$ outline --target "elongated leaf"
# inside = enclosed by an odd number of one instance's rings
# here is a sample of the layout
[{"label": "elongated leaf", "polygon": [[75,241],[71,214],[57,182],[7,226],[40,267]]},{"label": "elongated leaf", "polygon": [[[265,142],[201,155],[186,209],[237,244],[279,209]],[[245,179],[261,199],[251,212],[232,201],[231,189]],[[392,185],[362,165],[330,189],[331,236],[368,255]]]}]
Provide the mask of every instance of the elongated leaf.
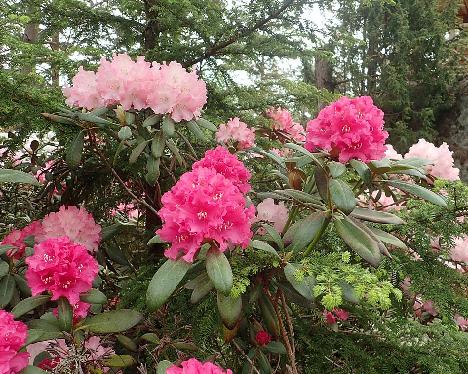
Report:
[{"label": "elongated leaf", "polygon": [[85,319],[79,327],[79,329],[85,329],[91,332],[99,334],[103,334],[123,332],[136,326],[144,317],[137,311],[128,309],[120,309],[99,314]]},{"label": "elongated leaf", "polygon": [[316,156],[309,151],[307,150],[303,147],[297,144],[293,143],[287,143],[283,145],[287,148],[289,148],[295,150],[307,156],[317,165],[322,168],[323,167],[322,163],[318,160]]},{"label": "elongated leaf", "polygon": [[337,178],[344,174],[346,171],[346,166],[343,164],[338,162],[332,161],[328,163],[328,168],[333,178]]},{"label": "elongated leaf", "polygon": [[402,249],[407,249],[407,248],[406,244],[396,237],[384,231],[377,228],[371,227],[369,227],[369,228],[379,240],[387,244],[389,244]]},{"label": "elongated leaf", "polygon": [[233,276],[231,267],[228,260],[225,255],[221,252],[217,250],[210,250],[206,257],[206,269],[209,277],[213,283],[214,287],[219,291],[225,294],[229,293],[232,287],[233,281]]},{"label": "elongated leaf", "polygon": [[276,154],[272,152],[267,152],[262,149],[258,147],[252,147],[251,149],[252,151],[260,154],[269,158],[275,162],[282,167],[285,168],[285,164],[284,159],[280,157]]},{"label": "elongated leaf", "polygon": [[242,297],[234,298],[228,296],[224,296],[221,292],[217,292],[217,303],[218,309],[224,325],[230,329],[232,329],[236,326],[237,322],[240,318],[242,310]]},{"label": "elongated leaf", "polygon": [[278,341],[272,341],[264,347],[269,352],[277,354],[287,354],[285,346],[280,342]]},{"label": "elongated leaf", "polygon": [[205,142],[207,141],[207,139],[205,135],[198,125],[195,121],[188,121],[186,124],[187,128],[192,132],[194,136],[200,140],[200,141]]},{"label": "elongated leaf", "polygon": [[252,247],[269,253],[279,258],[279,256],[277,252],[272,246],[265,242],[258,240],[254,240],[250,243]]},{"label": "elongated leaf", "polygon": [[107,298],[105,294],[98,290],[93,288],[86,292],[81,294],[80,296],[80,300],[91,304],[104,304],[107,302]]},{"label": "elongated leaf", "polygon": [[358,174],[363,182],[367,184],[370,183],[371,179],[371,172],[368,166],[364,163],[358,160],[351,159],[350,162],[351,165]]},{"label": "elongated leaf", "polygon": [[441,207],[447,207],[447,201],[441,196],[425,188],[415,184],[411,184],[406,182],[391,180],[392,181],[387,181],[390,186],[397,188],[403,191],[421,198]]},{"label": "elongated leaf", "polygon": [[355,304],[359,303],[359,298],[356,292],[352,286],[348,283],[344,281],[340,283],[340,287],[342,288],[343,294],[344,299],[350,302]]},{"label": "elongated leaf", "polygon": [[25,184],[36,185],[41,185],[33,175],[17,170],[9,169],[0,169],[0,184],[5,183]]},{"label": "elongated leaf", "polygon": [[109,357],[102,360],[103,365],[106,367],[114,367],[119,368],[132,366],[136,364],[135,360],[132,356],[128,355],[113,355]]},{"label": "elongated leaf", "polygon": [[62,331],[70,331],[72,326],[73,318],[73,309],[69,302],[66,298],[62,297],[60,297],[58,301],[58,318],[60,326]]},{"label": "elongated leaf", "polygon": [[215,125],[211,122],[203,118],[200,118],[197,120],[196,121],[198,125],[207,129],[211,131],[216,132],[218,129],[216,125]]},{"label": "elongated leaf", "polygon": [[105,246],[105,251],[109,258],[116,263],[122,265],[126,266],[130,265],[125,255],[119,246],[115,245],[111,244],[113,245],[109,245]]},{"label": "elongated leaf", "polygon": [[0,255],[2,255],[6,253],[10,250],[14,249],[17,247],[7,244],[5,245],[0,245]]},{"label": "elongated leaf", "polygon": [[129,160],[129,163],[132,164],[136,162],[138,158],[141,154],[145,148],[146,146],[150,141],[151,140],[143,140],[135,147],[131,153]]},{"label": "elongated leaf", "polygon": [[382,174],[391,170],[391,165],[390,160],[389,160],[385,158],[384,159],[371,161],[368,165],[371,170],[375,173],[380,174]]},{"label": "elongated leaf", "polygon": [[151,151],[153,156],[157,159],[163,155],[165,146],[166,140],[162,131],[156,131],[151,142]]},{"label": "elongated leaf", "polygon": [[141,339],[154,344],[159,344],[160,340],[158,336],[154,333],[147,333],[143,335],[139,338]]},{"label": "elongated leaf", "polygon": [[137,351],[137,344],[130,338],[124,335],[119,334],[118,336],[117,334],[117,339],[118,341],[122,346],[130,351],[135,352]]},{"label": "elongated leaf", "polygon": [[126,126],[123,126],[118,132],[118,136],[120,140],[126,140],[131,138],[132,136],[132,132],[130,127]]},{"label": "elongated leaf", "polygon": [[77,167],[80,164],[82,156],[84,144],[84,138],[85,132],[81,130],[75,137],[71,143],[67,151],[66,157],[66,161],[69,167],[73,169]]},{"label": "elongated leaf", "polygon": [[346,214],[348,214],[352,212],[356,205],[356,200],[353,192],[350,186],[345,182],[341,180],[335,179],[331,179],[329,186],[330,195],[332,200],[338,208]]},{"label": "elongated leaf", "polygon": [[142,124],[143,127],[148,127],[153,126],[161,120],[161,115],[157,114],[153,114],[145,119]]},{"label": "elongated leaf", "polygon": [[171,138],[166,141],[166,144],[171,152],[174,156],[179,164],[179,165],[183,166],[187,164],[186,163],[184,159],[182,157],[177,146],[176,145]]},{"label": "elongated leaf", "polygon": [[35,366],[29,365],[21,371],[21,374],[47,374],[47,372]]},{"label": "elongated leaf", "polygon": [[404,224],[405,222],[399,217],[391,213],[380,211],[372,210],[364,208],[357,207],[352,211],[351,216],[363,220],[377,223],[390,224]]},{"label": "elongated leaf", "polygon": [[50,295],[38,295],[36,296],[30,297],[20,301],[17,305],[13,308],[12,313],[16,318],[18,318],[40,306],[43,305],[49,301],[51,297]]},{"label": "elongated leaf", "polygon": [[311,276],[305,277],[302,281],[298,281],[295,276],[297,269],[295,265],[288,263],[284,268],[284,273],[288,281],[298,293],[308,300],[311,301],[314,299],[312,290],[315,285],[315,279]]},{"label": "elongated leaf", "polygon": [[274,307],[269,299],[266,295],[262,293],[259,297],[259,305],[262,316],[268,330],[271,334],[275,335],[279,335],[279,322]]},{"label": "elongated leaf", "polygon": [[263,223],[262,226],[265,230],[267,234],[266,237],[267,240],[271,239],[281,250],[284,249],[284,244],[282,239],[280,235],[273,226],[269,225],[270,224]]},{"label": "elongated leaf", "polygon": [[146,297],[148,308],[153,311],[157,309],[164,304],[184,277],[191,265],[183,260],[176,261],[172,260],[167,260],[158,270],[153,277],[148,288]]},{"label": "elongated leaf", "polygon": [[0,260],[0,279],[2,278],[9,273],[9,264],[6,262],[2,260]]},{"label": "elongated leaf", "polygon": [[42,113],[43,116],[48,119],[54,122],[55,122],[68,125],[76,125],[76,123],[71,119],[70,118],[59,115],[46,113]]},{"label": "elongated leaf", "polygon": [[157,373],[155,374],[166,374],[168,368],[174,365],[173,364],[173,363],[167,360],[162,360],[164,361],[160,361],[157,366]]},{"label": "elongated leaf", "polygon": [[314,175],[315,181],[319,194],[324,201],[328,203],[329,197],[329,181],[330,179],[325,170],[319,167],[318,166],[315,170]]},{"label": "elongated leaf", "polygon": [[154,244],[165,244],[166,242],[161,239],[159,235],[155,235],[154,237],[149,240],[147,244],[149,245]]},{"label": "elongated leaf", "polygon": [[147,163],[146,167],[147,169],[147,173],[145,176],[145,178],[149,185],[154,186],[160,175],[160,164],[161,158],[154,158],[154,156],[153,155],[149,155],[147,159]]},{"label": "elongated leaf", "polygon": [[202,275],[198,282],[193,289],[190,300],[192,304],[196,304],[211,291],[214,287],[212,282],[209,278],[207,274],[202,274]]},{"label": "elongated leaf", "polygon": [[322,203],[322,201],[312,195],[309,194],[305,192],[292,189],[287,189],[283,190],[275,190],[273,193],[283,196],[289,197],[300,202],[307,203],[323,204]]},{"label": "elongated leaf", "polygon": [[384,243],[379,240],[377,236],[376,237],[372,231],[371,231],[369,227],[362,222],[352,217],[348,217],[350,218],[348,219],[365,232],[376,242],[379,249],[380,253],[391,258],[392,258],[391,254],[390,253],[384,244]]},{"label": "elongated leaf", "polygon": [[83,121],[90,122],[99,125],[112,125],[114,124],[110,121],[100,117],[97,115],[89,113],[79,113],[78,116],[79,119]]},{"label": "elongated leaf", "polygon": [[381,259],[380,251],[377,242],[370,237],[367,233],[350,221],[346,219],[335,219],[334,224],[335,228],[340,236],[348,246],[352,249],[361,257],[372,265],[377,267]]},{"label": "elongated leaf", "polygon": [[13,296],[15,288],[15,282],[14,277],[10,275],[7,275],[1,279],[0,282],[0,309],[2,309],[9,304]]},{"label": "elongated leaf", "polygon": [[165,116],[162,123],[161,128],[162,130],[164,135],[169,138],[174,136],[175,130],[175,124],[173,120],[169,116]]},{"label": "elongated leaf", "polygon": [[101,235],[102,241],[106,241],[110,239],[120,232],[120,231],[123,226],[123,225],[119,223],[116,223],[102,228]]},{"label": "elongated leaf", "polygon": [[290,249],[294,251],[299,251],[304,249],[318,234],[322,228],[322,226],[326,224],[326,217],[325,213],[314,213],[303,219],[293,224],[285,234],[283,239],[286,245],[291,243]]}]

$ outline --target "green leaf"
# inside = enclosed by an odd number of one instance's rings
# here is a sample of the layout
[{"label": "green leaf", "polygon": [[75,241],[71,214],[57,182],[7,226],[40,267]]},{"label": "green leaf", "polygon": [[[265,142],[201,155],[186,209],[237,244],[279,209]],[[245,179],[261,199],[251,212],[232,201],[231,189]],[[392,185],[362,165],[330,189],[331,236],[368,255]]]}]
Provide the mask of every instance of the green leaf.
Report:
[{"label": "green leaf", "polygon": [[346,214],[351,213],[356,205],[356,200],[353,192],[350,186],[344,181],[335,179],[331,179],[329,184],[329,188],[330,194],[332,200],[338,208]]},{"label": "green leaf", "polygon": [[73,320],[73,309],[69,302],[66,298],[62,297],[60,297],[58,301],[58,320],[62,331],[70,331],[72,326]]},{"label": "green leaf", "polygon": [[156,244],[165,244],[166,242],[161,239],[159,235],[156,235],[154,236],[148,241],[147,245]]},{"label": "green leaf", "polygon": [[17,288],[19,289],[23,296],[30,297],[31,295],[31,290],[28,284],[25,279],[21,275],[17,274],[13,274],[13,276],[15,280]]},{"label": "green leaf", "polygon": [[187,128],[192,132],[194,136],[200,140],[200,141],[205,142],[207,141],[207,139],[205,135],[198,125],[195,121],[188,121],[186,124]]},{"label": "green leaf", "polygon": [[253,248],[261,250],[269,253],[279,258],[279,254],[277,252],[272,246],[265,242],[263,242],[259,240],[252,240],[250,244]]},{"label": "green leaf", "polygon": [[393,214],[387,212],[372,210],[364,208],[357,207],[352,211],[351,216],[359,219],[372,222],[386,224],[404,224],[405,222],[399,217]]},{"label": "green leaf", "polygon": [[198,125],[207,129],[211,131],[215,132],[219,129],[218,128],[216,125],[209,121],[203,118],[200,118],[197,120],[196,121]]},{"label": "green leaf", "polygon": [[229,329],[233,329],[236,325],[241,316],[242,310],[242,297],[233,298],[230,296],[226,296],[219,292],[217,294],[217,304],[220,315],[224,325]]},{"label": "green leaf", "polygon": [[184,277],[191,265],[191,264],[181,260],[176,261],[172,260],[167,260],[156,272],[151,281],[148,288],[146,298],[148,307],[152,312],[164,304]]},{"label": "green leaf", "polygon": [[352,222],[346,218],[344,219],[337,219],[334,221],[334,225],[339,235],[350,248],[354,250],[357,254],[372,265],[376,267],[379,265],[381,258],[380,251],[377,242],[370,237],[367,233]]},{"label": "green leaf", "polygon": [[233,280],[233,276],[231,267],[228,260],[224,254],[218,250],[214,249],[209,251],[206,257],[206,268],[208,275],[213,283],[214,287],[219,291],[223,293],[228,294],[232,288]]},{"label": "green leaf", "polygon": [[371,180],[371,171],[367,165],[361,161],[352,159],[350,162],[351,165],[358,174],[363,182],[367,184],[369,184]]},{"label": "green leaf", "polygon": [[105,251],[109,258],[116,263],[122,265],[126,266],[130,265],[125,255],[118,245],[108,245],[106,246],[105,247]]},{"label": "green leaf", "polygon": [[297,269],[294,264],[288,263],[284,268],[284,273],[286,278],[296,291],[305,298],[310,301],[314,300],[313,292],[313,288],[315,285],[315,281],[314,277],[310,276],[305,277],[302,281],[298,281],[295,276]]},{"label": "green leaf", "polygon": [[121,223],[116,223],[102,228],[101,235],[101,241],[106,241],[113,237],[118,233],[123,226]]},{"label": "green leaf", "polygon": [[317,167],[316,169],[315,167],[314,177],[318,192],[321,198],[326,202],[328,202],[329,198],[329,177],[324,169]]},{"label": "green leaf", "polygon": [[85,131],[80,131],[75,137],[71,143],[67,150],[66,157],[66,162],[70,168],[74,169],[77,168],[81,161],[83,151]]},{"label": "green leaf", "polygon": [[287,189],[283,190],[275,190],[273,193],[283,196],[289,197],[295,200],[303,203],[307,203],[322,204],[322,201],[321,201],[315,197],[305,192],[292,189]]},{"label": "green leaf", "polygon": [[120,309],[118,310],[110,311],[86,318],[79,327],[80,330],[85,329],[91,332],[99,334],[117,333],[125,331],[132,328],[142,321],[143,317],[138,311],[127,309]]},{"label": "green leaf", "polygon": [[285,346],[280,342],[278,341],[271,341],[269,344],[264,347],[267,351],[276,354],[287,354]]},{"label": "green leaf", "polygon": [[160,175],[160,164],[161,158],[154,158],[153,154],[148,156],[146,168],[147,168],[147,173],[145,176],[145,178],[149,185],[154,186]]},{"label": "green leaf", "polygon": [[76,125],[76,123],[71,119],[70,118],[54,114],[44,113],[42,113],[43,116],[48,119],[54,122],[55,122],[67,125]]},{"label": "green leaf", "polygon": [[130,127],[126,126],[123,126],[118,132],[118,136],[120,140],[126,140],[131,138],[132,136],[132,132]]},{"label": "green leaf", "polygon": [[346,166],[343,164],[338,162],[332,161],[328,163],[328,168],[333,178],[337,178],[344,174],[346,171]]},{"label": "green leaf", "polygon": [[0,183],[15,183],[35,185],[40,185],[37,179],[32,175],[18,170],[8,169],[0,169]]},{"label": "green leaf", "polygon": [[368,227],[378,239],[384,243],[389,244],[402,249],[408,249],[406,245],[406,244],[396,237],[384,231],[377,228],[372,227]]},{"label": "green leaf", "polygon": [[447,207],[447,201],[441,196],[425,188],[418,185],[400,181],[392,180],[387,181],[390,186],[394,187],[403,191],[421,198],[441,207]]},{"label": "green leaf", "polygon": [[270,363],[268,359],[262,351],[258,350],[257,355],[258,353],[258,360],[260,371],[261,374],[270,374],[272,373],[272,369]]},{"label": "green leaf", "polygon": [[144,150],[146,146],[151,140],[142,140],[133,150],[129,158],[129,163],[132,164],[136,162],[138,158]]},{"label": "green leaf", "polygon": [[9,273],[9,264],[7,262],[0,260],[0,279],[2,278]]},{"label": "green leaf", "polygon": [[21,371],[21,374],[47,374],[47,372],[37,367],[29,365]]},{"label": "green leaf", "polygon": [[167,369],[172,366],[173,366],[173,363],[167,360],[162,360],[164,361],[160,361],[157,366],[157,370],[156,374],[166,374]]},{"label": "green leaf", "polygon": [[58,330],[45,330],[41,329],[29,328],[28,331],[28,337],[26,343],[26,345],[32,344],[38,342],[51,340],[63,337],[63,334]]},{"label": "green leaf", "polygon": [[194,290],[192,292],[190,301],[194,304],[197,303],[210,292],[214,288],[213,284],[207,274],[205,272],[200,275],[186,284],[185,288]]},{"label": "green leaf", "polygon": [[169,138],[174,136],[175,132],[175,124],[173,120],[169,116],[165,116],[162,122],[162,124],[161,128],[163,132],[164,135]]},{"label": "green leaf", "polygon": [[317,165],[321,168],[323,168],[323,166],[321,162],[317,159],[315,155],[301,146],[297,144],[293,143],[287,143],[283,145],[287,148],[289,148],[295,150],[307,156]]},{"label": "green leaf", "polygon": [[163,155],[166,141],[165,137],[163,133],[164,132],[157,130],[159,131],[156,131],[152,139],[151,144],[151,150],[153,157],[157,159],[159,158]]},{"label": "green leaf", "polygon": [[135,352],[137,351],[137,346],[135,342],[130,338],[124,335],[119,334],[118,336],[117,334],[117,339],[122,346],[130,351]]},{"label": "green leaf", "polygon": [[161,115],[157,114],[153,114],[145,119],[142,124],[143,127],[148,127],[153,126],[160,121],[161,117]]},{"label": "green leaf", "polygon": [[263,293],[260,295],[258,300],[261,313],[266,326],[269,332],[274,335],[279,335],[280,330],[279,327],[279,322],[274,308],[268,296]]},{"label": "green leaf", "polygon": [[368,165],[371,170],[375,173],[380,174],[382,174],[390,170],[391,170],[391,165],[390,160],[389,160],[385,158],[384,159],[371,161]]},{"label": "green leaf", "polygon": [[132,366],[136,364],[135,360],[132,356],[128,355],[113,355],[109,357],[102,360],[102,362],[103,366],[108,367],[115,367],[120,368]]},{"label": "green leaf", "polygon": [[104,304],[107,302],[107,298],[105,294],[98,290],[93,288],[88,291],[84,293],[80,294],[80,300],[91,304]]},{"label": "green leaf", "polygon": [[178,163],[182,166],[186,165],[186,163],[185,161],[180,154],[179,150],[175,143],[174,143],[172,139],[168,139],[166,142],[167,145],[169,149],[176,159]]},{"label": "green leaf", "polygon": [[14,277],[10,275],[7,275],[1,279],[0,282],[0,309],[2,309],[7,306],[10,302],[13,296],[15,288],[15,282]]},{"label": "green leaf", "polygon": [[8,245],[0,245],[0,255],[2,255],[9,251],[9,250],[17,248],[14,246],[10,245],[6,244]]},{"label": "green leaf", "polygon": [[291,243],[291,251],[299,251],[304,249],[316,236],[320,231],[323,225],[326,224],[326,217],[325,213],[314,213],[303,219],[298,221],[291,226],[285,234],[283,239],[286,245],[287,244]]},{"label": "green leaf", "polygon": [[155,344],[159,344],[160,342],[160,340],[158,336],[154,333],[146,333],[139,338],[142,340],[144,340],[151,343]]},{"label": "green leaf", "polygon": [[281,250],[284,249],[284,244],[282,239],[280,235],[273,226],[270,225],[266,223],[262,223],[261,225],[265,230],[267,234],[266,236],[265,234],[265,239],[267,240],[271,239]]},{"label": "green leaf", "polygon": [[343,292],[343,295],[344,299],[350,302],[355,304],[359,303],[359,298],[356,292],[352,286],[348,283],[344,281],[340,283],[340,286]]},{"label": "green leaf", "polygon": [[[113,123],[112,122],[100,117],[97,115],[89,113],[78,113],[78,118],[83,121],[93,123],[97,125],[113,125]],[[98,126],[101,127],[103,126]]]},{"label": "green leaf", "polygon": [[33,296],[22,300],[13,308],[12,313],[16,318],[18,318],[40,306],[43,305],[49,301],[51,297],[50,295],[36,295],[38,296]]}]

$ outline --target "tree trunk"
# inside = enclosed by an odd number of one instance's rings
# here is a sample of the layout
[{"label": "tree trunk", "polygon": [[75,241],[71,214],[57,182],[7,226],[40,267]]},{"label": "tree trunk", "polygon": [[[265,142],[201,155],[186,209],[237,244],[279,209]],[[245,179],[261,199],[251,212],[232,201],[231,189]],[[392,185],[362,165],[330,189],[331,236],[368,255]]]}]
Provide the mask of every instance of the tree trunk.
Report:
[{"label": "tree trunk", "polygon": [[[59,84],[59,79],[60,71],[56,65],[57,64],[51,63],[51,75],[52,83],[53,85],[58,87],[60,83]],[[52,39],[50,45],[52,50],[57,52],[60,48],[60,43],[59,38],[60,34],[61,33],[57,32],[52,35]]]},{"label": "tree trunk", "polygon": [[156,9],[157,0],[144,0],[144,6],[147,23],[145,28],[143,32],[143,39],[144,51],[147,52],[156,49],[161,30],[160,29],[160,25],[158,19],[159,15]]},{"label": "tree trunk", "polygon": [[[28,10],[27,15],[32,19],[25,27],[24,32],[22,36],[23,41],[29,43],[33,44],[38,41],[39,33],[39,23],[37,22],[35,14],[37,10],[36,4],[31,3],[27,6]],[[25,56],[26,63],[24,64],[22,69],[22,73],[26,75],[32,73],[35,69],[35,64],[32,62],[28,62],[29,56]]]},{"label": "tree trunk", "polygon": [[[329,60],[319,55],[315,56],[315,70],[314,68],[315,83],[316,87],[320,89],[325,89],[331,92],[335,91],[334,90],[334,86],[332,74],[332,69],[331,64]],[[326,104],[318,100],[318,110],[321,110]]]}]

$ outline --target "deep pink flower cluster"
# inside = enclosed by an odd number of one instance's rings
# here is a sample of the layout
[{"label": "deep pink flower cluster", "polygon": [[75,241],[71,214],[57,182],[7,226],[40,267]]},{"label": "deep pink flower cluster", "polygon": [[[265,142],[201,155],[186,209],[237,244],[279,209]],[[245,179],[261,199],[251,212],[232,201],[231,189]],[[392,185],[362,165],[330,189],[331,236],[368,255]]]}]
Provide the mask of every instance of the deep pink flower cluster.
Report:
[{"label": "deep pink flower cluster", "polygon": [[346,310],[342,309],[335,308],[331,311],[324,310],[323,314],[327,323],[330,324],[335,324],[338,320],[345,321],[349,318],[349,314]]},{"label": "deep pink flower cluster", "polygon": [[289,212],[283,201],[276,204],[272,198],[267,198],[257,205],[257,213],[255,218],[255,222],[262,221],[272,223],[276,231],[280,233],[282,232],[285,226],[289,216]]},{"label": "deep pink flower cluster", "polygon": [[365,162],[382,159],[385,155],[385,141],[388,137],[388,133],[383,130],[384,114],[379,108],[374,105],[371,97],[365,96],[352,99],[344,97],[321,110],[317,118],[308,122],[305,148],[311,151],[322,149],[330,152],[333,157],[337,157],[339,161],[344,163],[352,159],[357,159]]},{"label": "deep pink flower cluster", "polygon": [[14,248],[8,251],[7,255],[15,259],[19,259],[23,256],[26,246],[24,240],[30,236],[39,237],[42,233],[42,227],[40,221],[33,221],[33,222],[20,230],[14,230],[9,233],[2,241],[0,245],[10,245],[14,247]]},{"label": "deep pink flower cluster", "polygon": [[225,370],[218,366],[210,362],[203,363],[194,358],[185,361],[180,364],[180,366],[175,366],[177,365],[172,366],[167,369],[167,374],[232,374],[232,371],[229,369]]},{"label": "deep pink flower cluster", "polygon": [[98,272],[98,263],[88,252],[86,248],[80,244],[74,243],[67,237],[61,237],[48,239],[34,246],[34,254],[25,260],[28,266],[26,273],[26,278],[34,296],[46,291],[51,292],[53,301],[63,297],[67,298],[71,305],[77,304],[80,300],[80,294],[89,290]]},{"label": "deep pink flower cluster", "polygon": [[266,114],[272,119],[274,120],[273,128],[277,130],[281,131],[291,136],[292,139],[298,142],[303,142],[306,140],[305,131],[302,125],[299,123],[294,122],[291,113],[286,109],[279,107],[274,109],[270,109]]},{"label": "deep pink flower cluster", "polygon": [[242,162],[235,155],[230,153],[225,147],[219,146],[217,148],[207,151],[202,159],[194,163],[192,167],[193,170],[201,167],[214,169],[217,173],[221,174],[225,177],[240,190],[240,192],[245,193],[249,192],[251,188],[249,181],[251,177],[251,174]]},{"label": "deep pink flower cluster", "polygon": [[226,144],[231,141],[237,144],[237,150],[244,150],[250,148],[254,146],[255,140],[255,133],[254,129],[248,127],[246,123],[239,121],[241,120],[237,117],[231,119],[225,124],[221,124],[218,130],[215,135],[217,142]]},{"label": "deep pink flower cluster", "polygon": [[27,338],[27,326],[22,322],[14,320],[14,315],[4,310],[0,310],[0,374],[14,374],[18,373],[28,365],[29,354],[26,352],[18,352],[25,343]]},{"label": "deep pink flower cluster", "polygon": [[150,107],[156,114],[169,114],[174,121],[190,120],[199,116],[207,98],[206,84],[198,77],[195,71],[189,73],[178,63],[173,61],[168,64],[150,63],[145,61],[141,55],[135,62],[126,54],[116,54],[110,62],[104,58],[101,59],[97,72],[87,71],[80,67],[79,72],[72,78],[73,85],[62,90],[67,99],[66,103],[72,106],[81,107],[91,110],[95,108],[119,104],[126,110],[132,108],[139,110]]}]

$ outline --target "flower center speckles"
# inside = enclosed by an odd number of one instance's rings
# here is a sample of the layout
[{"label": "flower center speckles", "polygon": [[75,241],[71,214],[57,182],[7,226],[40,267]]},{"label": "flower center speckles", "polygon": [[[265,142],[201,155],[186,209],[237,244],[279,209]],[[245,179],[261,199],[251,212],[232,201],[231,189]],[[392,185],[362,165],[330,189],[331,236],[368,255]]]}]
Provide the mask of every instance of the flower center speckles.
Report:
[{"label": "flower center speckles", "polygon": [[72,282],[69,280],[66,281],[61,283],[61,287],[64,289],[68,289],[70,286]]},{"label": "flower center speckles", "polygon": [[220,193],[216,193],[213,197],[213,200],[217,201],[218,200],[222,198],[223,197],[223,193],[222,192],[218,192]]},{"label": "flower center speckles", "polygon": [[233,225],[232,222],[228,221],[227,221],[222,224],[218,226],[218,230],[221,231],[230,229]]},{"label": "flower center speckles", "polygon": [[198,220],[199,219],[206,219],[207,217],[207,212],[205,211],[201,211],[197,213]]},{"label": "flower center speckles", "polygon": [[360,142],[358,143],[354,143],[351,147],[352,149],[357,150],[361,148],[362,147],[362,143]]},{"label": "flower center speckles", "polygon": [[77,267],[79,273],[81,273],[83,271],[84,267],[84,265],[83,264],[79,264]]},{"label": "flower center speckles", "polygon": [[44,254],[43,257],[44,262],[51,262],[55,260],[55,256],[51,255],[53,256],[47,255],[49,254]]},{"label": "flower center speckles", "polygon": [[48,284],[51,283],[52,279],[52,277],[50,276],[41,276],[41,280],[44,284]]},{"label": "flower center speckles", "polygon": [[347,124],[343,126],[341,130],[343,134],[344,133],[347,133],[351,131],[351,127]]},{"label": "flower center speckles", "polygon": [[178,243],[182,243],[181,242],[186,240],[188,237],[185,235],[179,235],[177,237],[176,235],[176,240]]}]

